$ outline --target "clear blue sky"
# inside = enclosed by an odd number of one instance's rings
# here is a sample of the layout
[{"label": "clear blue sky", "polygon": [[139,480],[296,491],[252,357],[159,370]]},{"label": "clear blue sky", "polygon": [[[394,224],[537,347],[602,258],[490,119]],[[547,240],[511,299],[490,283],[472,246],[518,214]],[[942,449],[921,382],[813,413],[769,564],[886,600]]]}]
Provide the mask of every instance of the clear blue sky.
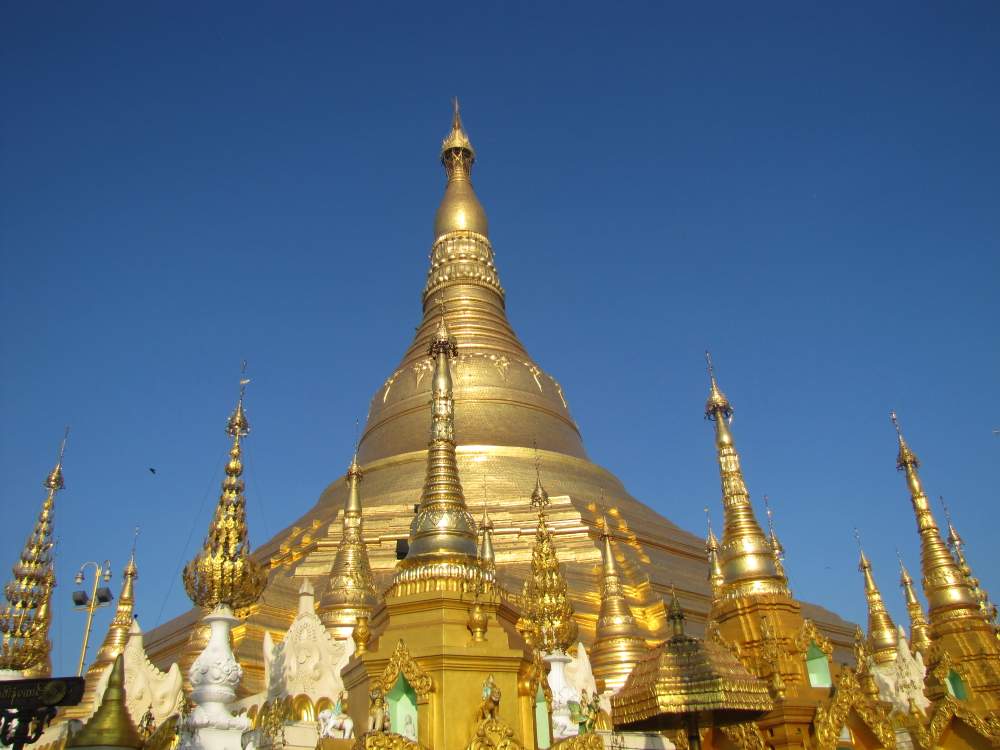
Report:
[{"label": "clear blue sky", "polygon": [[259,544],[308,508],[348,461],[356,418],[399,359],[418,320],[433,217],[444,183],[436,152],[449,123],[449,98],[458,93],[479,158],[474,182],[488,213],[511,320],[538,362],[561,381],[593,459],[619,474],[631,492],[686,528],[702,534],[704,504],[721,516],[711,428],[701,417],[707,388],[701,352],[713,348],[721,382],[738,410],[733,426],[753,497],[771,495],[795,593],[856,619],[865,611],[851,527],[859,526],[893,615],[903,621],[894,549],[918,569],[917,535],[887,413],[897,408],[932,495],[948,497],[978,575],[1000,596],[996,534],[1000,360],[997,289],[1000,278],[1000,5],[993,3],[814,3],[577,5],[355,4],[3,3],[0,25],[0,250],[0,478],[3,568],[12,563],[33,521],[64,424],[73,425],[58,510],[57,670],[74,669],[84,618],[68,607],[73,573],[83,560],[109,557],[120,572],[135,524],[140,524],[138,610],[146,629],[189,606],[176,573],[202,539],[219,487],[239,361],[250,361],[248,495],[251,538]]}]

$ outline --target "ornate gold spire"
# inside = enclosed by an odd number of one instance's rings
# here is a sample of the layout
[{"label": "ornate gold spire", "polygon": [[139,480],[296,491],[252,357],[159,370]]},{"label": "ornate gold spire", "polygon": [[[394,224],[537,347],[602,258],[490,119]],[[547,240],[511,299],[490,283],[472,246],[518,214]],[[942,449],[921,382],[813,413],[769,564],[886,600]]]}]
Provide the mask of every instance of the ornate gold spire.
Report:
[{"label": "ornate gold spire", "polygon": [[494,524],[488,513],[488,507],[484,501],[482,520],[480,526],[481,541],[478,550],[478,557],[480,562],[487,574],[495,577],[496,565],[493,538]]},{"label": "ornate gold spire", "polygon": [[917,470],[920,465],[919,460],[904,439],[895,412],[891,412],[891,419],[896,429],[899,448],[896,467],[906,475],[921,541],[921,557],[924,592],[928,602],[928,615],[931,639],[935,640],[944,630],[949,630],[961,621],[975,620],[978,627],[985,622],[976,600],[965,578],[942,539]]},{"label": "ornate gold spire", "polygon": [[85,717],[95,704],[97,687],[104,673],[114,662],[117,656],[124,652],[134,621],[134,582],[137,577],[137,567],[135,561],[135,544],[134,542],[128,563],[123,570],[123,582],[115,613],[110,623],[104,639],[86,673],[86,689],[80,705],[80,717]]},{"label": "ornate gold spire", "polygon": [[912,650],[926,657],[930,644],[929,628],[920,602],[914,588],[913,581],[897,551],[901,576],[900,585],[903,590],[907,609],[910,621],[910,645]]},{"label": "ornate gold spire", "polygon": [[545,520],[545,511],[549,504],[549,497],[541,483],[536,464],[536,486],[531,497],[531,507],[538,511],[538,523],[529,574],[524,586],[522,615],[517,624],[517,629],[531,646],[546,654],[556,651],[564,652],[577,640],[578,628],[573,616],[573,607],[568,598],[567,585],[558,561],[553,538]]},{"label": "ornate gold spire", "polygon": [[981,585],[980,581],[973,573],[964,553],[964,542],[954,526],[948,507],[943,498],[939,496],[946,518],[948,532],[947,543],[960,569],[966,578],[974,596],[978,602],[981,610],[989,622],[994,623],[997,617],[997,607],[990,600],[988,593]]},{"label": "ornate gold spire", "polygon": [[739,457],[728,425],[733,413],[732,406],[717,384],[710,354],[705,352],[710,380],[710,393],[706,405],[705,416],[714,423],[723,497],[724,516],[725,520],[720,559],[724,582],[721,593],[723,598],[759,594],[789,594],[786,581],[776,568],[774,555],[770,543],[757,522],[741,470]]},{"label": "ornate gold spire", "polygon": [[705,544],[705,548],[709,569],[708,579],[710,583],[713,595],[713,600],[717,599],[720,595],[724,579],[719,558],[720,546],[717,538],[712,527],[711,518],[707,505],[705,509],[707,524],[707,534]]},{"label": "ornate gold spire", "polygon": [[763,496],[766,512],[769,532],[768,539],[772,552],[774,558],[775,568],[778,575],[787,580],[787,576],[783,566],[784,554],[784,549],[777,536],[775,531],[773,519],[773,512],[770,506],[768,495]]},{"label": "ornate gold spire", "polygon": [[101,702],[96,712],[86,723],[80,731],[70,737],[66,747],[130,748],[136,750],[143,747],[143,742],[129,715],[126,703],[124,667],[124,659],[122,654],[118,654],[114,660],[111,673]]},{"label": "ornate gold spire", "polygon": [[226,432],[233,440],[217,507],[202,549],[183,569],[183,580],[188,596],[197,605],[209,610],[221,604],[236,609],[250,605],[259,599],[266,580],[265,573],[260,564],[251,558],[246,521],[244,486],[241,476],[243,471],[241,440],[249,434],[250,428],[244,408],[245,387],[250,381],[244,377],[240,380],[240,392],[237,406],[227,422]]},{"label": "ornate gold spire", "polygon": [[859,570],[863,575],[868,612],[868,649],[876,663],[886,663],[895,661],[897,654],[898,639],[896,627],[886,608],[880,592],[874,580],[871,565],[861,546],[860,538],[856,529],[855,535],[858,542],[860,555]]},{"label": "ornate gold spire", "polygon": [[448,180],[445,195],[435,217],[435,239],[456,231],[474,232],[484,237],[488,236],[488,224],[485,212],[477,198],[471,184],[471,173],[475,158],[475,152],[462,124],[457,96],[453,101],[454,110],[451,130],[442,142],[441,161],[444,166]]},{"label": "ornate gold spire", "polygon": [[464,581],[463,585],[473,583],[481,573],[478,565],[475,522],[467,509],[457,466],[455,437],[453,387],[449,361],[457,355],[457,347],[448,329],[442,304],[439,322],[428,352],[433,361],[430,441],[428,447],[425,482],[419,507],[411,523],[408,556],[398,564],[393,583],[437,580]]},{"label": "ornate gold spire", "polygon": [[48,638],[50,622],[50,601],[55,579],[52,551],[55,494],[65,487],[62,465],[68,431],[67,427],[56,464],[43,483],[48,492],[34,527],[25,544],[18,561],[12,569],[12,578],[3,590],[7,604],[0,615],[0,669],[32,673],[37,676],[47,676],[51,645]]},{"label": "ornate gold spire", "polygon": [[377,593],[363,535],[363,521],[360,489],[363,473],[355,453],[345,477],[349,489],[344,508],[341,539],[331,570],[326,589],[320,602],[319,615],[327,627],[333,629],[339,638],[348,639],[359,617],[370,617],[377,602],[376,597]]},{"label": "ornate gold spire", "polygon": [[601,546],[602,552],[602,563],[600,589],[601,605],[596,625],[596,634],[591,653],[591,663],[594,676],[603,679],[608,689],[616,691],[622,687],[633,667],[646,653],[646,644],[640,634],[634,617],[629,607],[614,554],[610,525],[605,516],[602,520]]}]

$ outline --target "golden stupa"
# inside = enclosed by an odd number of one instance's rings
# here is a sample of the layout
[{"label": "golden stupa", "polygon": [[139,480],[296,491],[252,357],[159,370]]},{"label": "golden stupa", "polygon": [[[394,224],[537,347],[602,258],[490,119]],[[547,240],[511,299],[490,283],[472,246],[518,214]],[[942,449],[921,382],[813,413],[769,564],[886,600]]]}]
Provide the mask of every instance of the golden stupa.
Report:
[{"label": "golden stupa", "polygon": [[[421,497],[428,452],[427,406],[431,398],[433,363],[427,354],[444,310],[458,354],[452,362],[458,469],[463,476],[484,478],[465,487],[468,508],[482,507],[487,483],[498,581],[509,591],[518,593],[528,573],[537,523],[536,513],[525,501],[535,483],[537,460],[551,499],[545,519],[557,542],[581,639],[592,644],[601,604],[602,550],[600,517],[606,513],[617,554],[618,572],[636,635],[652,645],[670,636],[663,601],[673,584],[699,632],[712,603],[702,539],[681,529],[630,494],[614,474],[589,459],[561,384],[538,366],[510,326],[485,212],[472,187],[471,174],[476,155],[455,105],[451,130],[442,144],[441,159],[447,178],[444,196],[435,216],[428,274],[422,295],[422,321],[401,361],[374,393],[356,457],[364,476],[364,536],[378,591],[388,589],[397,560],[397,542],[408,539],[415,505]],[[235,652],[245,671],[241,692],[250,695],[263,687],[262,642],[265,630],[284,632],[296,614],[297,591],[304,576],[318,582],[317,593],[322,598],[340,543],[349,484],[343,476],[334,478],[313,507],[253,553],[268,569],[264,596],[246,608],[247,618],[234,629]],[[193,610],[146,634],[149,655],[162,667],[178,660],[184,671],[204,644],[199,611]],[[852,647],[853,627],[825,609],[803,604],[803,612],[844,655]]]}]

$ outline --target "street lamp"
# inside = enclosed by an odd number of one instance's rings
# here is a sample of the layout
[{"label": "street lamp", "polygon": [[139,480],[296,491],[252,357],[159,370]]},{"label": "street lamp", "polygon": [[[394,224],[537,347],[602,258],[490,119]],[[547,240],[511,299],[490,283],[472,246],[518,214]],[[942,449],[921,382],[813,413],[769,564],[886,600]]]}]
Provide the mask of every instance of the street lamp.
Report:
[{"label": "street lamp", "polygon": [[92,627],[94,611],[98,608],[108,605],[113,600],[113,594],[108,586],[99,586],[102,579],[107,584],[111,579],[110,561],[105,560],[103,565],[90,561],[83,564],[74,578],[77,585],[83,585],[85,578],[85,571],[88,566],[94,566],[94,578],[90,595],[85,590],[77,590],[72,593],[72,600],[76,610],[80,611],[87,610],[87,616],[80,657],[77,676],[82,676],[85,662],[89,639]]}]

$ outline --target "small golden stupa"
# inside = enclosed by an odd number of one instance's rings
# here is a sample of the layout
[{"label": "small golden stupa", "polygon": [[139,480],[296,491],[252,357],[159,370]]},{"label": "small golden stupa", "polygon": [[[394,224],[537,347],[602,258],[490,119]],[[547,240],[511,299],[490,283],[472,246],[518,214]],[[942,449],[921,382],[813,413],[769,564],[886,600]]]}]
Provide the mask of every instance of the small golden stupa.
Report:
[{"label": "small golden stupa", "polygon": [[97,710],[80,731],[70,737],[67,743],[68,748],[86,747],[91,748],[125,748],[136,750],[143,747],[143,742],[128,712],[125,691],[124,658],[120,653],[114,661],[102,700]]}]

